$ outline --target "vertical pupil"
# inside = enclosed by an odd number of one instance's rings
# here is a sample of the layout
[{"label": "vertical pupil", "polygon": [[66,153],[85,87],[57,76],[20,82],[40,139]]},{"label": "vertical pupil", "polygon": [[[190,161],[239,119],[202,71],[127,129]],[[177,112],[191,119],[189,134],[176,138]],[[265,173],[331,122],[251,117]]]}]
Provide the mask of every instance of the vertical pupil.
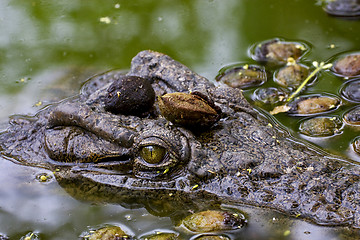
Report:
[{"label": "vertical pupil", "polygon": [[150,146],[145,146],[141,148],[140,152],[140,156],[147,162],[151,164],[155,164],[161,162],[163,159],[166,152],[165,148],[158,146],[152,145],[148,145]]}]

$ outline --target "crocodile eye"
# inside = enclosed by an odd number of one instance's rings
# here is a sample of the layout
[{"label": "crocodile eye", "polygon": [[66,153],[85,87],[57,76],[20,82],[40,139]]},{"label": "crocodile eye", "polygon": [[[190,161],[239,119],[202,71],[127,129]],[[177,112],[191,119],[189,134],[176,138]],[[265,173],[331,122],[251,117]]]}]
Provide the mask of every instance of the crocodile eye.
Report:
[{"label": "crocodile eye", "polygon": [[164,148],[159,146],[153,145],[147,145],[149,146],[145,146],[140,149],[140,155],[144,161],[145,161],[150,164],[156,164],[161,162],[164,158],[167,152],[168,151]]},{"label": "crocodile eye", "polygon": [[132,166],[132,172],[136,177],[144,179],[163,179],[170,178],[181,172],[181,166],[189,161],[190,154],[188,140],[182,133],[174,129],[160,128],[152,128],[151,130],[145,131],[135,141],[135,153]]}]

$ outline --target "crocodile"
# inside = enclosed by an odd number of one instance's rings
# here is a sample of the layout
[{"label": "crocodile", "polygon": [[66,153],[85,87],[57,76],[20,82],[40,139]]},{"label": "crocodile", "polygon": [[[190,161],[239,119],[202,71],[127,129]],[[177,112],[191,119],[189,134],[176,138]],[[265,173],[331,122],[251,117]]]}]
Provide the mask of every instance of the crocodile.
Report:
[{"label": "crocodile", "polygon": [[[241,204],[269,208],[322,225],[360,227],[360,166],[344,158],[329,154],[309,144],[296,140],[261,111],[251,106],[239,89],[216,85],[165,54],[148,50],[138,53],[132,60],[130,70],[126,73],[114,70],[93,77],[83,85],[79,94],[46,107],[33,116],[11,116],[7,129],[0,134],[0,150],[3,157],[20,164],[48,169],[54,172],[56,180],[70,195],[91,201],[111,202],[130,207],[145,206],[152,213],[159,215],[172,215],[176,209],[197,211],[206,208],[216,208],[222,204]],[[210,98],[221,111],[220,120],[206,128],[190,128],[170,122],[160,114],[157,98],[148,113],[140,114],[111,113],[104,105],[110,84],[124,76],[142,77],[151,84],[156,96],[178,92],[183,93],[200,92]],[[162,154],[153,153],[161,158],[155,162],[149,162],[143,150],[162,148]]]}]

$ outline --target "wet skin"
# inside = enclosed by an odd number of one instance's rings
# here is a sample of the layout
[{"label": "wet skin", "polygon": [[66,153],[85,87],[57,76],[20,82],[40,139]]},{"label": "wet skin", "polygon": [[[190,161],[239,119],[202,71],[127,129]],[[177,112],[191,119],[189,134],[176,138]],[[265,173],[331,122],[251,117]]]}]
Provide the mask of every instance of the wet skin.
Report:
[{"label": "wet skin", "polygon": [[[79,95],[48,107],[33,117],[12,116],[8,130],[0,135],[1,153],[5,156],[26,165],[41,167],[54,171],[57,180],[72,196],[93,201],[114,202],[129,206],[146,206],[152,213],[160,215],[170,215],[180,206],[195,211],[206,208],[216,208],[220,203],[235,204],[245,204],[272,208],[288,214],[326,225],[348,225],[356,228],[360,228],[360,166],[322,152],[314,147],[295,141],[284,131],[275,127],[245,100],[240,90],[226,87],[216,87],[210,82],[169,57],[157,52],[143,51],[133,58],[130,71],[126,75],[142,77],[150,81],[157,96],[175,92],[191,92],[198,91],[212,99],[221,110],[221,119],[210,128],[195,130],[173,125],[159,114],[157,100],[147,115],[138,116],[115,114],[105,111],[103,103],[108,89],[112,82],[120,76],[121,72],[109,72],[95,77],[85,84]],[[154,162],[149,161],[146,151],[158,148],[165,150],[158,154],[161,158]]]}]

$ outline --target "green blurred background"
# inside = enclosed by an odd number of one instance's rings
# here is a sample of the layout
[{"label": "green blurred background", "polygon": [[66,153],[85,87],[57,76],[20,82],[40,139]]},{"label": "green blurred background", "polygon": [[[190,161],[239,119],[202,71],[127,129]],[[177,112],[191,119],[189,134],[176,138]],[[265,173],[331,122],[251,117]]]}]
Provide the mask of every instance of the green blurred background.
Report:
[{"label": "green blurred background", "polygon": [[[278,0],[274,1],[258,0],[137,0],[127,1],[95,0],[47,1],[1,0],[0,5],[0,106],[2,119],[12,113],[33,113],[31,106],[39,101],[45,102],[51,100],[49,95],[58,99],[66,95],[65,89],[61,95],[55,90],[66,84],[75,92],[76,84],[92,74],[115,68],[128,69],[132,57],[142,50],[149,49],[163,52],[180,61],[196,71],[212,80],[220,68],[231,63],[249,61],[247,53],[249,47],[257,42],[276,37],[292,40],[302,40],[308,42],[313,48],[308,57],[313,60],[325,60],[339,52],[358,49],[360,44],[360,27],[358,21],[345,21],[330,17],[313,0]],[[50,84],[53,92],[45,91]],[[330,49],[329,44],[335,44],[336,48]]]}]

